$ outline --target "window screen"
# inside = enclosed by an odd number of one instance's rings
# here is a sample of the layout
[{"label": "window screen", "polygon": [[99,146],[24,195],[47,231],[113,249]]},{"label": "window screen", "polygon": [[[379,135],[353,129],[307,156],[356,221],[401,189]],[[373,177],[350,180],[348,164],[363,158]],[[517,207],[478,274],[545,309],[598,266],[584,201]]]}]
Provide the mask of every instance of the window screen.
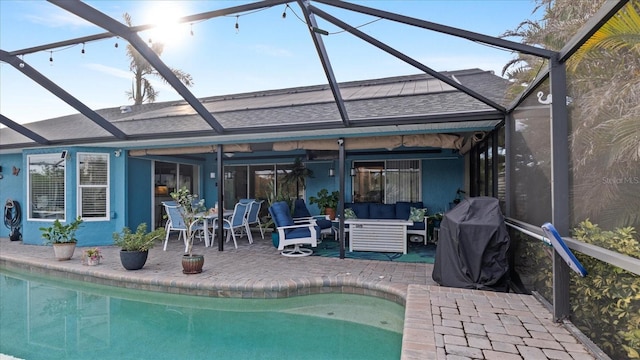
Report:
[{"label": "window screen", "polygon": [[28,156],[28,175],[29,219],[59,219],[64,222],[65,216],[65,157],[59,153],[54,154],[34,155]]}]

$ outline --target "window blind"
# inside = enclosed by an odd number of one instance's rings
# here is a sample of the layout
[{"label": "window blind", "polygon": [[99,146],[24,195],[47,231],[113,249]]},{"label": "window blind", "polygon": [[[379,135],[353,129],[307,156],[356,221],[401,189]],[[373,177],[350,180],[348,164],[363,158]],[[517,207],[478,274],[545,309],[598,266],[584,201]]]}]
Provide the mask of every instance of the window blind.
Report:
[{"label": "window blind", "polygon": [[109,154],[78,153],[78,193],[79,213],[83,218],[100,219],[108,219],[108,213],[109,167]]}]

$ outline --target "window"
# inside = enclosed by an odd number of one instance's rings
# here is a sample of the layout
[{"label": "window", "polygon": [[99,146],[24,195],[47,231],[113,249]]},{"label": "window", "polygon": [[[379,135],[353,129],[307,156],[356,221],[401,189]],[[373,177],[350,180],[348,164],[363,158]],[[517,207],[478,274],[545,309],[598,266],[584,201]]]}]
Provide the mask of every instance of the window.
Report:
[{"label": "window", "polygon": [[395,203],[401,201],[417,202],[422,200],[421,193],[420,160],[394,160],[392,161],[370,161],[354,162],[353,166],[355,171],[353,178],[353,202],[364,202]]},{"label": "window", "polygon": [[224,186],[225,192],[224,196],[225,208],[231,209],[239,199],[244,198],[269,199],[274,196],[274,189],[276,193],[276,198],[282,198],[291,199],[295,198],[296,191],[300,192],[299,196],[303,196],[303,188],[294,184],[285,184],[283,179],[286,173],[291,172],[292,164],[262,164],[260,165],[236,165],[224,166]]},{"label": "window", "polygon": [[101,220],[108,219],[109,207],[109,154],[85,153],[78,153],[78,213],[84,220]]},{"label": "window", "polygon": [[28,189],[29,209],[28,211],[29,219],[56,219],[65,220],[65,173],[66,153],[54,153],[56,154],[32,155],[28,156]]}]

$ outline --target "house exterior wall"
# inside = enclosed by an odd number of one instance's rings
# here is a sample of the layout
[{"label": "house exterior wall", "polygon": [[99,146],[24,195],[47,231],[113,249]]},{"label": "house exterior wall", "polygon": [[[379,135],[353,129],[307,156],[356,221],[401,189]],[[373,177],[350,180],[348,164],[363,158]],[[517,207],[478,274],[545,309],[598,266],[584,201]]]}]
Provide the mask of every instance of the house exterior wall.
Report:
[{"label": "house exterior wall", "polygon": [[[2,166],[2,172],[3,177],[0,181],[0,201],[2,202],[3,210],[3,220],[4,218],[4,207],[7,199],[17,200],[22,209],[22,224],[26,218],[25,207],[26,207],[25,196],[26,171],[24,171],[26,162],[23,158],[22,154],[18,154],[6,154],[0,155],[0,166]],[[5,226],[3,221],[3,224],[0,228],[0,237],[9,237],[10,229]],[[14,166],[21,170],[17,175],[12,175],[12,170]]]},{"label": "house exterior wall", "polygon": [[[77,198],[78,193],[77,174],[77,152],[104,153],[109,154],[110,173],[109,182],[110,187],[109,196],[109,220],[85,220],[76,233],[78,241],[77,246],[99,246],[112,244],[112,232],[120,231],[124,223],[124,202],[125,202],[123,174],[125,173],[124,165],[126,161],[123,156],[117,158],[114,153],[115,149],[91,147],[53,147],[51,148],[25,151],[22,156],[23,170],[27,168],[27,155],[38,154],[60,153],[65,149],[68,153],[70,159],[66,160],[65,187],[65,224],[78,216]],[[34,245],[45,245],[41,235],[40,227],[48,227],[54,219],[28,220],[27,181],[27,170],[22,179],[22,193],[19,200],[22,206],[23,214],[23,243]]]},{"label": "house exterior wall", "polygon": [[[141,223],[147,223],[149,230],[155,226],[153,216],[155,209],[153,203],[153,160],[186,163],[200,166],[198,193],[202,194],[209,208],[217,201],[217,186],[220,176],[216,173],[216,179],[211,179],[209,174],[217,169],[216,154],[200,154],[197,160],[187,160],[178,157],[146,158],[128,157],[125,149],[100,148],[92,147],[59,147],[43,149],[26,150],[21,154],[3,155],[0,161],[4,177],[0,182],[0,199],[13,199],[18,201],[22,208],[22,231],[24,244],[42,245],[43,241],[39,228],[50,224],[52,220],[27,220],[28,209],[27,192],[27,156],[32,154],[57,153],[67,150],[70,156],[66,164],[65,217],[68,222],[78,215],[77,160],[77,152],[108,153],[110,161],[109,220],[85,221],[77,232],[78,246],[99,246],[112,244],[112,233],[121,231],[125,225],[133,230]],[[420,159],[422,168],[422,201],[431,213],[448,210],[458,188],[465,188],[465,167],[464,157],[446,150],[434,154],[406,153],[400,154],[392,152],[347,157],[345,164],[345,201],[351,202],[352,183],[349,171],[354,161]],[[312,214],[320,214],[320,209],[314,204],[309,204],[309,197],[314,196],[323,188],[333,191],[339,189],[338,160],[305,161],[306,166],[314,172],[314,176],[306,181],[305,199]],[[265,159],[242,159],[241,155],[226,160],[224,165],[291,163],[295,156],[305,157],[303,153],[267,152]],[[9,170],[14,166],[21,168],[19,175],[14,177]],[[8,237],[9,229],[2,227],[0,236]],[[328,172],[332,166],[336,171],[335,177],[329,177]]]}]

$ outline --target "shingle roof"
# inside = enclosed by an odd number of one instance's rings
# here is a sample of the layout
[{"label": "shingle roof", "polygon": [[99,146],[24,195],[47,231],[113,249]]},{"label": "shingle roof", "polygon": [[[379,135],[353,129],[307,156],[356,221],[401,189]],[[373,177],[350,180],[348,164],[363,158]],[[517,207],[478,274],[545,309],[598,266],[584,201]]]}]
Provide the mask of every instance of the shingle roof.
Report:
[{"label": "shingle roof", "polygon": [[[451,119],[455,114],[492,113],[499,119],[499,112],[478,100],[426,74],[418,74],[388,78],[340,83],[340,91],[349,117],[354,127],[376,125],[396,125],[402,123],[422,123],[424,119],[442,116]],[[254,133],[277,131],[283,127],[301,130],[345,128],[328,84],[210,97],[199,99],[225,129],[225,134]],[[160,103],[131,106],[131,113],[122,113],[119,107],[95,111],[134,139],[183,137],[192,134],[219,136],[185,101],[169,101]],[[75,114],[27,124],[27,128],[55,143],[64,144],[76,144],[115,141],[112,135],[81,114]],[[464,86],[502,105],[507,81],[489,72],[478,69],[442,72]],[[35,146],[34,142],[11,129],[0,129],[1,149]]]}]

